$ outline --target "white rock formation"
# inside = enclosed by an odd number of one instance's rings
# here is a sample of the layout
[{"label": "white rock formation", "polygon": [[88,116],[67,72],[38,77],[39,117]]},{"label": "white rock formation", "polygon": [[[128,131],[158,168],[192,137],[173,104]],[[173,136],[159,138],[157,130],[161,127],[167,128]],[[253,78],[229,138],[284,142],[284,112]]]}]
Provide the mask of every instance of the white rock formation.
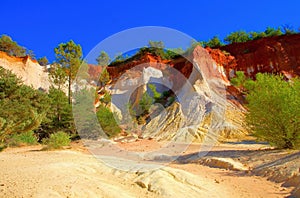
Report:
[{"label": "white rock formation", "polygon": [[8,70],[10,70],[19,77],[23,80],[24,84],[31,86],[36,89],[42,89],[48,91],[50,86],[50,84],[47,70],[45,66],[40,66],[38,62],[36,61],[31,60],[29,56],[23,57],[15,57],[9,56],[5,53],[4,52],[0,52],[0,66]]}]

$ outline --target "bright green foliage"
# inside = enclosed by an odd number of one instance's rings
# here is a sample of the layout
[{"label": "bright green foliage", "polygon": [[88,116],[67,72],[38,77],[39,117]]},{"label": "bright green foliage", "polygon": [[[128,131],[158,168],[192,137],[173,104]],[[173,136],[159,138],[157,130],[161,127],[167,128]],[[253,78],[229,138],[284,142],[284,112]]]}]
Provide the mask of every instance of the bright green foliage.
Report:
[{"label": "bright green foliage", "polygon": [[278,36],[283,35],[283,33],[280,28],[274,29],[276,28],[267,27],[267,28],[264,33],[265,33],[266,37],[274,36]]},{"label": "bright green foliage", "polygon": [[82,50],[81,46],[76,44],[73,40],[68,41],[70,42],[58,44],[60,45],[54,49],[56,57],[56,59],[57,63],[61,64],[62,67],[67,69],[68,79],[68,85],[69,83],[68,92],[69,104],[71,104],[71,97],[72,99],[71,92],[71,88],[72,82],[75,78],[82,61]]},{"label": "bright green foliage", "polygon": [[236,73],[236,77],[235,77],[231,79],[231,83],[235,86],[240,87],[244,85],[246,80],[246,78],[243,71],[237,71]]},{"label": "bright green foliage", "polygon": [[266,37],[266,33],[264,32],[250,32],[250,37],[252,40],[256,40]]},{"label": "bright green foliage", "polygon": [[21,85],[22,81],[9,71],[6,70],[0,67],[0,141],[5,141],[6,138],[15,133],[22,133],[34,130],[39,126],[46,114],[49,108],[49,100],[46,94],[42,92],[25,85]]},{"label": "bright green foliage", "polygon": [[121,128],[118,125],[113,114],[110,110],[110,109],[104,106],[100,106],[97,111],[97,116],[102,129],[109,138],[111,138],[117,135],[121,132]]},{"label": "bright green foliage", "polygon": [[101,102],[102,102],[106,105],[107,105],[111,102],[111,98],[112,98],[110,94],[106,92],[103,97],[102,99],[101,97]]},{"label": "bright green foliage", "polygon": [[19,134],[14,134],[9,138],[8,142],[8,146],[13,146],[30,145],[38,144],[37,139],[33,131],[30,131]]},{"label": "bright green foliage", "polygon": [[37,60],[38,62],[41,66],[45,66],[49,64],[49,62],[46,56],[45,56],[43,57],[42,57]]},{"label": "bright green foliage", "polygon": [[69,146],[71,141],[70,138],[70,136],[66,133],[62,131],[59,131],[59,132],[52,134],[51,134],[49,138],[47,138],[43,139],[43,145],[44,143],[47,147],[44,149],[59,149],[63,147],[64,146]]},{"label": "bright green foliage", "polygon": [[225,38],[224,37],[224,41],[230,44],[234,43],[238,43],[250,41],[251,39],[249,35],[250,34],[248,34],[244,31],[236,31],[238,32],[233,32],[230,34]]},{"label": "bright green foliage", "polygon": [[205,47],[216,48],[220,47],[224,45],[224,43],[222,43],[218,36],[214,36],[213,38],[206,42],[203,42],[203,46]]},{"label": "bright green foliage", "polygon": [[108,85],[107,84],[111,79],[109,74],[106,68],[104,68],[100,75],[99,80],[99,82],[101,83],[101,87],[102,86]]},{"label": "bright green foliage", "polygon": [[0,38],[0,51],[6,52],[8,55],[21,57],[26,55],[26,49],[23,47],[18,45],[17,42],[13,41],[12,38],[6,35],[2,35]]},{"label": "bright green foliage", "polygon": [[149,111],[151,106],[154,102],[154,99],[146,92],[145,92],[142,97],[140,101],[139,100],[139,105],[140,109],[139,112],[142,116],[143,115],[149,114]]},{"label": "bright green foliage", "polygon": [[236,76],[230,80],[231,84],[235,86],[241,90],[242,91],[246,92],[253,89],[254,83],[255,82],[251,79],[246,77],[243,71],[237,71],[236,74]]},{"label": "bright green foliage", "polygon": [[98,65],[103,66],[107,66],[109,64],[111,60],[109,56],[105,51],[101,51],[100,55],[98,56],[96,60],[98,64]]},{"label": "bright green foliage", "polygon": [[295,79],[291,82],[287,82],[283,80],[283,77],[266,74],[257,74],[255,83],[246,98],[249,104],[248,105],[249,112],[246,117],[246,121],[249,127],[257,138],[261,140],[267,141],[271,144],[279,148],[300,148],[300,79]]},{"label": "bright green foliage", "polygon": [[153,98],[156,100],[160,99],[162,96],[162,94],[158,92],[157,93],[156,86],[153,84],[148,84],[148,86],[152,92],[153,94]]}]

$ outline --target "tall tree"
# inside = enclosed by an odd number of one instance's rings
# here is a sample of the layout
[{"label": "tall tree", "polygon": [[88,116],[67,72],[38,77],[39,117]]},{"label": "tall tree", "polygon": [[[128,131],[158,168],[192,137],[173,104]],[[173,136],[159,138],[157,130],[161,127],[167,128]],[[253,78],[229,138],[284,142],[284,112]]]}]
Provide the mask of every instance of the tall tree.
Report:
[{"label": "tall tree", "polygon": [[18,45],[17,42],[13,41],[12,38],[7,35],[2,35],[0,38],[0,51],[3,51],[12,56],[19,56],[17,57],[25,56],[26,54],[26,49],[23,47]]},{"label": "tall tree", "polygon": [[60,45],[59,46],[55,48],[55,52],[56,58],[57,63],[61,64],[63,68],[66,68],[68,76],[68,96],[69,104],[71,104],[72,100],[71,86],[73,81],[80,66],[82,59],[82,50],[81,46],[76,44],[73,40],[68,41],[70,42],[58,44]]},{"label": "tall tree", "polygon": [[100,55],[98,56],[96,60],[98,64],[98,65],[103,66],[107,66],[109,64],[111,60],[109,56],[105,51],[101,51]]}]

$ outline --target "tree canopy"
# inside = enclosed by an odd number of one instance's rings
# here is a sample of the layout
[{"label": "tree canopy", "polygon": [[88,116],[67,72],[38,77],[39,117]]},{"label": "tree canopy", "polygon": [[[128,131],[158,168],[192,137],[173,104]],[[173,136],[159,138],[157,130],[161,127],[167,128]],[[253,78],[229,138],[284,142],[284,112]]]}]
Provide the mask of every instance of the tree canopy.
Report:
[{"label": "tree canopy", "polygon": [[62,67],[66,69],[68,76],[68,87],[69,85],[68,91],[69,103],[71,103],[71,88],[72,82],[75,78],[82,61],[82,49],[80,45],[75,43],[73,40],[68,41],[70,42],[58,44],[60,45],[54,49],[57,63],[61,64]]},{"label": "tree canopy", "polygon": [[34,89],[28,86],[22,84],[22,81],[9,71],[4,69],[0,66],[0,141],[4,141],[7,137],[15,133],[23,133],[31,131],[37,129],[44,118],[46,114],[49,109],[49,100],[46,94],[40,91]]},{"label": "tree canopy", "polygon": [[256,80],[254,81],[245,78],[241,71],[236,78],[231,82],[236,82],[236,85],[242,86],[247,89],[246,96],[248,112],[246,115],[246,122],[248,127],[259,140],[266,141],[279,148],[287,148],[291,149],[300,148],[300,78],[292,79],[291,82],[284,81],[283,76],[279,76],[268,74],[262,74],[260,73],[256,75]]},{"label": "tree canopy", "polygon": [[8,55],[13,56],[17,56],[19,57],[26,56],[26,48],[23,47],[19,45],[18,44],[15,40],[14,42],[11,37],[7,35],[2,35],[0,38],[0,51],[6,52]]},{"label": "tree canopy", "polygon": [[110,62],[111,60],[109,56],[105,51],[101,51],[101,53],[99,55],[96,60],[98,64],[98,65],[103,66],[107,66]]}]

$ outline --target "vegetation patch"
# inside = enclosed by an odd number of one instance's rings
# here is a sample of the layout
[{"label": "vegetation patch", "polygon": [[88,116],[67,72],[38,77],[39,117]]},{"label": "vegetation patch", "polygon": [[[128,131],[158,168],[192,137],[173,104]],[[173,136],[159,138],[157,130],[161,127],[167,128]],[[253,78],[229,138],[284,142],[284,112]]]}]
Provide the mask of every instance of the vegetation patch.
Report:
[{"label": "vegetation patch", "polygon": [[64,147],[65,146],[69,146],[71,141],[70,139],[70,135],[62,131],[59,131],[59,132],[52,134],[51,134],[49,138],[44,138],[42,142],[47,146],[43,149],[49,150],[54,149],[59,149]]}]

